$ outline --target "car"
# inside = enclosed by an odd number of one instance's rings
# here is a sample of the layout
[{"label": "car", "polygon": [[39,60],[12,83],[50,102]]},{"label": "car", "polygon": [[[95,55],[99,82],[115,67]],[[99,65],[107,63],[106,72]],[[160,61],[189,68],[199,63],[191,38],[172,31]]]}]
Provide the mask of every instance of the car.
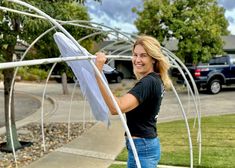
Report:
[{"label": "car", "polygon": [[[109,83],[120,83],[124,76],[123,73],[115,69],[114,69],[110,71],[103,71],[106,78]],[[53,75],[55,74],[51,75],[51,79],[52,79],[58,82],[59,83],[61,83],[62,80],[61,75]],[[68,77],[67,75],[67,82],[69,83],[73,83],[75,82],[75,78],[74,80],[75,77]]]},{"label": "car", "polygon": [[[214,94],[218,94],[221,90],[223,85],[224,86],[228,86],[234,84],[235,86],[235,55],[225,55],[221,56],[215,56],[208,62],[210,63],[189,67],[187,67],[194,80],[198,90],[203,89],[207,89],[208,93]],[[185,84],[183,77],[179,74],[177,82],[179,83],[183,83]],[[187,79],[189,75],[185,73]],[[192,85],[190,81],[189,80],[189,84]]]},{"label": "car", "polygon": [[[49,77],[51,78],[49,79],[54,80],[58,83],[62,83],[62,76],[60,75],[54,75],[54,74]],[[67,75],[67,83],[74,83],[75,81],[75,77],[68,77]]]},{"label": "car", "polygon": [[106,78],[109,83],[116,82],[116,83],[120,83],[121,81],[124,77],[123,73],[115,69],[111,70],[113,71],[103,71]]}]

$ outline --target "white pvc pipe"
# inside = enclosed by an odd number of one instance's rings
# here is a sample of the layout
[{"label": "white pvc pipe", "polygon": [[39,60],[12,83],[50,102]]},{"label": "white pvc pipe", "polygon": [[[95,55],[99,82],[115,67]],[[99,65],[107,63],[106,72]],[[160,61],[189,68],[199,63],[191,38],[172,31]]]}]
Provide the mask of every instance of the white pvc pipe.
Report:
[{"label": "white pvc pipe", "polygon": [[[191,135],[189,126],[186,114],[181,101],[177,93],[175,88],[174,88],[172,83],[171,83],[173,91],[175,94],[180,105],[184,120],[185,120],[186,127],[188,135],[189,144],[190,156],[190,167],[192,168],[193,166],[193,149]],[[178,68],[178,69],[182,75],[184,79],[185,80],[186,80],[187,84],[188,87],[189,85],[189,84],[187,80],[186,79],[186,77],[183,72],[182,69],[179,68],[179,65]],[[177,63],[173,58],[169,57],[173,63],[177,65]],[[191,88],[189,88],[191,92],[192,92]]]},{"label": "white pvc pipe", "polygon": [[69,112],[68,119],[68,139],[70,139],[70,126],[71,118],[72,104],[72,100],[73,102],[74,95],[76,88],[76,87],[78,83],[76,79],[72,92],[70,102]]},{"label": "white pvc pipe", "polygon": [[[188,133],[188,137],[190,149],[190,168],[193,168],[193,148],[192,144],[191,135],[188,122],[187,117],[182,104],[178,95],[174,87],[173,88],[172,86],[173,91],[175,94],[177,98],[178,102],[180,105],[182,111],[183,117],[185,121],[186,127]],[[172,83],[170,84],[173,86]]]},{"label": "white pvc pipe", "polygon": [[[85,60],[94,59],[97,57],[95,56],[73,56],[71,57],[52,58],[40,59],[30,60],[22,61],[10,62],[0,63],[0,69],[15,68],[15,67],[26,66],[39,65],[43,64],[47,64],[59,62],[73,61],[78,60]],[[130,59],[130,56],[112,55],[108,55],[107,58],[115,58],[128,59],[126,60]]]},{"label": "white pvc pipe", "polygon": [[54,69],[56,65],[56,63],[54,63],[48,75],[45,83],[43,92],[42,96],[42,100],[41,105],[42,106],[41,109],[41,128],[43,143],[43,148],[45,152],[46,150],[45,138],[44,129],[44,104],[46,91],[48,82],[53,70],[54,70]]},{"label": "white pvc pipe", "polygon": [[86,115],[85,111],[86,113],[86,98],[84,97],[83,110],[83,130],[85,130],[85,125]]},{"label": "white pvc pipe", "polygon": [[178,63],[175,64],[178,64],[179,63],[185,70],[189,75],[191,81],[193,85],[195,95],[196,99],[195,99],[193,95],[192,90],[183,72],[179,65],[177,66],[179,67],[178,70],[181,71],[181,75],[183,76],[185,81],[187,85],[187,87],[190,91],[192,95],[194,102],[195,104],[196,102],[196,110],[198,117],[198,134],[197,139],[199,147],[199,165],[201,162],[201,144],[202,146],[201,139],[201,109],[199,95],[196,85],[190,73],[183,63],[174,55],[171,52],[164,48],[164,50],[168,52],[170,56],[171,55],[174,59],[176,59]]}]

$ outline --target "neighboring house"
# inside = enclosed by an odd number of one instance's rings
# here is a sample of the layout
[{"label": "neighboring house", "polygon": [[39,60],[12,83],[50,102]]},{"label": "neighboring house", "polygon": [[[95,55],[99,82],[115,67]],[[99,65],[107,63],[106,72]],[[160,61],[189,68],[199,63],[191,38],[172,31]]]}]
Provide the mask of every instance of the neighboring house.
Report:
[{"label": "neighboring house", "polygon": [[224,51],[229,54],[235,54],[235,35],[231,35],[227,36],[222,36],[222,40],[223,39],[225,43],[223,47]]},{"label": "neighboring house", "polygon": [[[228,54],[235,54],[235,35],[231,35],[227,36],[222,36],[222,38],[224,42],[223,50]],[[165,47],[168,49],[173,52],[178,50],[177,43],[178,45],[178,41],[177,39],[173,39],[169,41],[164,43]]]},{"label": "neighboring house", "polygon": [[13,59],[20,60],[21,58],[21,57],[29,46],[26,42],[21,41],[17,41],[17,45],[15,46],[15,50],[16,58]]},{"label": "neighboring house", "polygon": [[[113,40],[108,41],[104,41],[99,47],[101,51],[105,51],[107,54],[112,55],[121,55],[130,56],[130,58],[131,58],[132,52],[132,44],[129,43],[120,39],[120,41],[111,41]],[[110,60],[108,61],[110,66],[120,71],[124,74],[124,78],[134,78],[133,69],[131,61],[130,61],[131,59],[117,59],[113,60]]]}]

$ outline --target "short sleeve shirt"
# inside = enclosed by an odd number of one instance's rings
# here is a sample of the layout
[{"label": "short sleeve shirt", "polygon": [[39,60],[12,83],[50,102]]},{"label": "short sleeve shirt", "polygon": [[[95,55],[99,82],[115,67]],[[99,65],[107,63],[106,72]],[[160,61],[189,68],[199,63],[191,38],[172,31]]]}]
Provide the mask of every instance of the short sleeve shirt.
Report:
[{"label": "short sleeve shirt", "polygon": [[136,97],[139,103],[139,106],[138,106],[134,109],[126,113],[127,124],[131,134],[133,136],[141,137],[146,138],[153,138],[157,136],[157,130],[156,126],[157,118],[161,103],[163,95],[164,95],[164,87],[161,79],[159,75],[154,72],[152,72],[147,75],[137,82],[135,86],[128,92]]}]

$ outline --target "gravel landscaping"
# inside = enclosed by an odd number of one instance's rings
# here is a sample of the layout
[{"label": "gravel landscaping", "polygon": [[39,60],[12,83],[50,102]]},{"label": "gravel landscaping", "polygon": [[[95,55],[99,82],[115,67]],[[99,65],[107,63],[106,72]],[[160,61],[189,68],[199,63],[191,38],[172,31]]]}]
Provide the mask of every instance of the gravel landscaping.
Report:
[{"label": "gravel landscaping", "polygon": [[[32,123],[27,125],[20,128],[18,132],[18,136],[20,141],[32,142],[32,145],[16,151],[16,152],[18,167],[22,167],[25,166],[51,152],[65,144],[66,144],[83,133],[88,129],[92,127],[95,123],[89,122],[87,122],[84,129],[83,123],[71,123],[70,127],[71,129],[70,133],[71,133],[70,137],[72,138],[68,139],[68,124],[66,123],[55,123],[45,124],[44,127],[45,134],[46,148],[47,150],[44,152],[42,143],[41,128],[40,124],[36,123]],[[12,153],[0,152],[0,168],[8,168],[15,167],[15,163],[14,158]],[[5,142],[5,135],[1,135],[0,138],[0,144]]]}]

